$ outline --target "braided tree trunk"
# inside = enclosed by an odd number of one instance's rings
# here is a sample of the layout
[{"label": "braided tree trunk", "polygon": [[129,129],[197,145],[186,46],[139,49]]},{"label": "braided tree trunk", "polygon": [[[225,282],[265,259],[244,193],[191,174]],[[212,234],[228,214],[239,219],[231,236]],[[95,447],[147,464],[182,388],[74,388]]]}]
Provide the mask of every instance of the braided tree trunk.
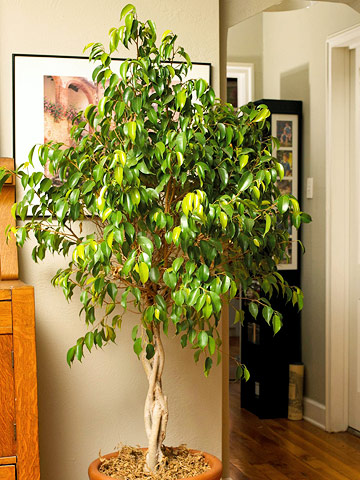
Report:
[{"label": "braided tree trunk", "polygon": [[148,451],[146,459],[148,470],[153,471],[156,465],[161,461],[162,457],[161,447],[165,438],[168,418],[168,409],[167,398],[163,393],[161,380],[164,364],[165,357],[163,347],[160,336],[160,330],[158,325],[153,325],[153,342],[155,354],[149,361],[146,357],[146,353],[143,349],[141,356],[142,363],[148,379],[149,386],[145,404],[144,415],[145,427],[148,440]]}]

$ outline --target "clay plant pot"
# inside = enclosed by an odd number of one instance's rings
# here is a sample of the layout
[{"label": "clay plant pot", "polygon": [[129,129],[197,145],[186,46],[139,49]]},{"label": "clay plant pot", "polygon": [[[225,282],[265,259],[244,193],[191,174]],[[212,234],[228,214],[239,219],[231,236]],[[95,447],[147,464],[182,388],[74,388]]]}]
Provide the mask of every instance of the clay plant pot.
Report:
[{"label": "clay plant pot", "polygon": [[[200,452],[196,450],[190,450],[191,452],[196,453],[201,453],[204,455],[206,462],[210,465],[211,469],[199,475],[191,477],[187,477],[179,480],[220,480],[222,473],[222,464],[220,460],[216,457],[212,455],[205,452]],[[112,478],[100,472],[99,473],[100,459],[98,458],[91,463],[88,470],[89,480],[108,480]],[[118,455],[118,452],[114,452],[103,456],[103,458],[110,458]]]}]

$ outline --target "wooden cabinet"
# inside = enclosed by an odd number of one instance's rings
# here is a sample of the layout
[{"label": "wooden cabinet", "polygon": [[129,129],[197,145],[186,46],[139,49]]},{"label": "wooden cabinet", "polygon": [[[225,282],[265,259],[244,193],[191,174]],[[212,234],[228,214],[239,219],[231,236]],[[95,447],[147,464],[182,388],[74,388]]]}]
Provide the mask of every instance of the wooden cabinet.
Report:
[{"label": "wooden cabinet", "polygon": [[0,480],[15,480],[16,478],[16,472],[15,465],[0,465]]},{"label": "wooden cabinet", "polygon": [[0,480],[40,480],[38,441],[37,379],[36,371],[35,332],[34,309],[34,294],[33,287],[26,285],[18,280],[0,281]]}]

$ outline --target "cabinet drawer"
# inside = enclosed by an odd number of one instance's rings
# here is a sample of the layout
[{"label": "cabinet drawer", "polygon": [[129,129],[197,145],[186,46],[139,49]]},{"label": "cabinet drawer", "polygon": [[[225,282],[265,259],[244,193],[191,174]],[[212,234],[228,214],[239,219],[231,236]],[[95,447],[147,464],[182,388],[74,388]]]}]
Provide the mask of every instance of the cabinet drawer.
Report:
[{"label": "cabinet drawer", "polygon": [[[8,457],[16,454],[16,448],[14,431],[15,415],[15,405],[14,380],[12,364],[12,335],[0,335],[0,407],[0,457]],[[3,479],[0,475],[0,480],[4,480]]]},{"label": "cabinet drawer", "polygon": [[12,320],[11,301],[0,301],[0,334],[7,334],[12,333]]},{"label": "cabinet drawer", "polygon": [[7,465],[3,466],[0,466],[0,480],[15,480],[15,466],[13,465]]}]

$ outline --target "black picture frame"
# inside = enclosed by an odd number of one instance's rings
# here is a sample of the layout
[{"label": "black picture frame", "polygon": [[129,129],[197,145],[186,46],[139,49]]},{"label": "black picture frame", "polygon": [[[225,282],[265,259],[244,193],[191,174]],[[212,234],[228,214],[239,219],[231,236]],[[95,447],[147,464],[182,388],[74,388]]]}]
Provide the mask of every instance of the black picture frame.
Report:
[{"label": "black picture frame", "polygon": [[[36,144],[43,144],[45,139],[44,128],[44,77],[55,77],[83,78],[92,83],[91,75],[96,65],[85,56],[47,55],[13,53],[12,58],[12,85],[13,107],[13,155],[16,167],[27,161],[29,151]],[[187,78],[203,78],[211,85],[211,64],[206,62],[194,62],[193,67]],[[112,58],[112,68],[116,64],[114,70],[118,73],[120,65],[125,59],[121,58]],[[24,191],[18,181],[16,196],[17,202],[23,198]],[[37,160],[35,155],[35,167],[41,169],[43,168]],[[29,167],[30,173],[33,167]],[[66,87],[70,88],[71,84]]]}]

